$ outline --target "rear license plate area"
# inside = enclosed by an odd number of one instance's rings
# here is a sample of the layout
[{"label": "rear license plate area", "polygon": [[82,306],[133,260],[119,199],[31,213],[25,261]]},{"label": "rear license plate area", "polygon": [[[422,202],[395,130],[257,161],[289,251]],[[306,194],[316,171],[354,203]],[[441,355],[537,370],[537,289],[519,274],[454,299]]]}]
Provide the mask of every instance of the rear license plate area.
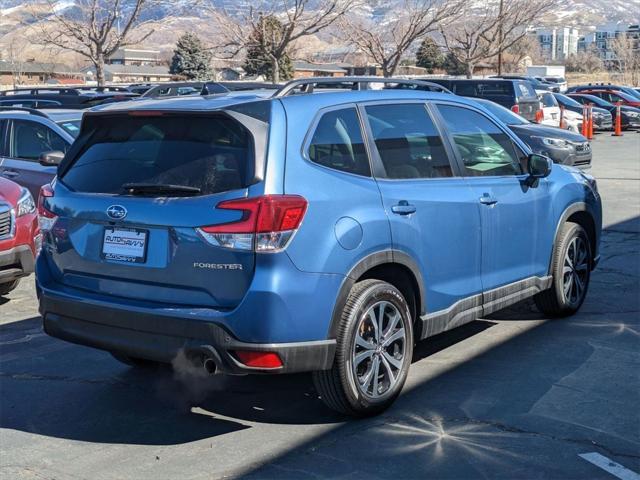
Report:
[{"label": "rear license plate area", "polygon": [[105,227],[104,231],[101,255],[104,260],[132,263],[145,263],[146,261],[148,238],[148,230],[131,228],[111,227]]}]

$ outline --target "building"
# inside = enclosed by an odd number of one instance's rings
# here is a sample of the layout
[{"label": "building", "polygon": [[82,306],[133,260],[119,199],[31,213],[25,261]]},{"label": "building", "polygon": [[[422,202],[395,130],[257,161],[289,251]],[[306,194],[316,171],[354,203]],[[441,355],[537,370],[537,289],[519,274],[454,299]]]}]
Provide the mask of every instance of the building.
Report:
[{"label": "building", "polygon": [[553,28],[543,28],[535,29],[533,33],[537,38],[543,58],[548,61],[562,61],[570,55],[577,53],[578,49],[578,44],[580,37],[578,29],[571,27],[555,27]]},{"label": "building", "polygon": [[616,23],[612,22],[607,24],[597,26],[595,32],[588,34],[580,39],[579,46],[579,51],[595,50],[604,62],[611,62],[616,60],[615,47],[615,40],[624,36],[632,40],[632,48],[636,51],[640,51],[640,25],[634,24]]},{"label": "building", "polygon": [[161,64],[160,51],[155,50],[137,49],[120,48],[115,53],[108,57],[106,63],[113,65],[132,65],[136,66],[151,65],[157,65]]},{"label": "building", "polygon": [[[172,80],[173,75],[169,73],[169,69],[167,66],[155,65],[136,65],[114,64],[108,64],[104,66],[105,80],[110,83],[133,83],[164,82]],[[88,81],[97,81],[96,76],[95,67],[91,66],[83,70],[86,75]]]},{"label": "building", "polygon": [[325,77],[342,77],[347,75],[348,70],[339,64],[328,64],[312,63],[305,61],[293,61],[294,78]]},{"label": "building", "polygon": [[0,60],[0,85],[32,85],[46,83],[73,83],[75,84],[84,83],[84,75],[80,72],[76,71],[64,64],[29,61],[18,61]]}]

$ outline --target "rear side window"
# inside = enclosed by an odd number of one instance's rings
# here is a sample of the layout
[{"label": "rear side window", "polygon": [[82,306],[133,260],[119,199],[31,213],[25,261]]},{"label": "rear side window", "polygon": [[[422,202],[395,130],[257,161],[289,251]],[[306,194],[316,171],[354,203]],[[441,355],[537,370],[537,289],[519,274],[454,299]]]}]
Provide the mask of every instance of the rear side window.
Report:
[{"label": "rear side window", "polygon": [[505,133],[494,123],[482,114],[466,108],[444,105],[439,105],[438,108],[454,141],[463,162],[466,176],[499,176],[518,175],[523,173],[515,148],[509,136]]},{"label": "rear side window", "polygon": [[313,162],[332,169],[359,175],[370,176],[370,168],[368,158],[364,144],[359,120],[355,108],[351,107],[343,109],[329,111],[322,116],[315,129],[308,150],[309,159]]},{"label": "rear side window", "polygon": [[410,179],[448,177],[452,176],[452,170],[441,139],[423,104],[399,104],[397,105],[378,105],[366,107],[366,112],[378,153],[383,164],[388,178],[395,179]]},{"label": "rear side window", "polygon": [[535,90],[532,85],[528,82],[517,82],[517,87],[518,97],[536,97],[536,93]]},{"label": "rear side window", "polygon": [[78,153],[60,180],[72,190],[93,193],[121,194],[126,191],[122,185],[129,183],[138,183],[156,185],[173,185],[197,188],[202,195],[247,187],[253,179],[255,167],[253,136],[240,122],[222,114],[207,116],[169,114],[160,116],[137,116],[123,115],[92,117],[86,119],[87,125],[81,134],[84,140]]}]

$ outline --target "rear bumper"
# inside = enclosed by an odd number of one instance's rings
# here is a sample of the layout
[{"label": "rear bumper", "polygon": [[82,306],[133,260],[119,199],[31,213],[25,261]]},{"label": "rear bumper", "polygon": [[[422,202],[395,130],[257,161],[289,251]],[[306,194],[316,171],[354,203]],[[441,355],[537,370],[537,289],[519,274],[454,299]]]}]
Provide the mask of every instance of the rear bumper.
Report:
[{"label": "rear bumper", "polygon": [[[282,343],[248,343],[237,340],[222,326],[215,323],[150,313],[134,312],[107,305],[75,300],[38,287],[41,313],[45,332],[54,337],[71,342],[109,351],[119,352],[129,356],[170,363],[181,353],[194,357],[208,351],[215,357],[219,372],[230,374],[269,373],[289,373],[329,369],[332,364],[335,351],[335,340]],[[275,369],[264,369],[249,367],[240,363],[234,353],[236,350],[274,352],[281,358],[283,366]]]},{"label": "rear bumper", "polygon": [[9,283],[34,272],[34,257],[32,249],[29,245],[20,245],[7,250],[0,251],[0,283]]}]

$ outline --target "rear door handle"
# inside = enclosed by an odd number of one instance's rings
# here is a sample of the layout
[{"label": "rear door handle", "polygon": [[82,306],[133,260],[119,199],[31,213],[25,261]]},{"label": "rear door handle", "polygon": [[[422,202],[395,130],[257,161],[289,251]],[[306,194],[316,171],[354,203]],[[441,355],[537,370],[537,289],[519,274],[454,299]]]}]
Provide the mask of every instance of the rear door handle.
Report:
[{"label": "rear door handle", "polygon": [[20,175],[20,174],[18,171],[9,169],[6,169],[1,172],[2,176],[9,178],[14,178]]},{"label": "rear door handle", "polygon": [[416,212],[416,206],[409,204],[407,201],[403,200],[398,203],[398,204],[391,207],[392,212],[401,215],[408,215]]},{"label": "rear door handle", "polygon": [[495,204],[499,201],[494,197],[490,195],[486,192],[479,200],[482,204],[490,206]]}]

